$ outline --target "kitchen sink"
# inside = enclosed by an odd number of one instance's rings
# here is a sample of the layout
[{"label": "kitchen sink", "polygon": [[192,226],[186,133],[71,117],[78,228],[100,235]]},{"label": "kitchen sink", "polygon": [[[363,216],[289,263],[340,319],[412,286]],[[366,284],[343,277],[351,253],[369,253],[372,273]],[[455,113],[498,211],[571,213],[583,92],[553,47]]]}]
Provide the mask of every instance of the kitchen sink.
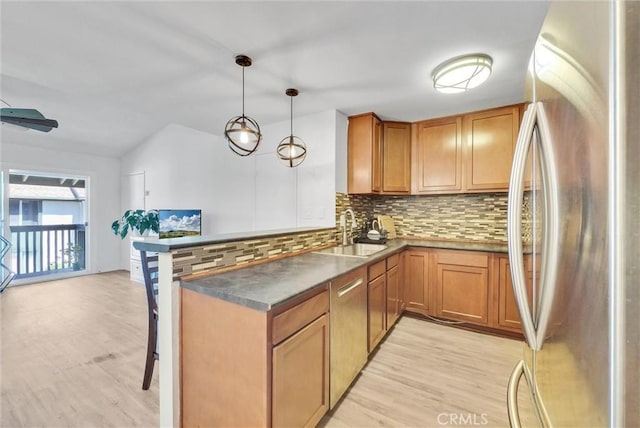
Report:
[{"label": "kitchen sink", "polygon": [[387,248],[388,245],[360,243],[344,246],[338,246],[315,251],[313,253],[320,254],[331,255],[335,256],[356,257],[365,258]]}]

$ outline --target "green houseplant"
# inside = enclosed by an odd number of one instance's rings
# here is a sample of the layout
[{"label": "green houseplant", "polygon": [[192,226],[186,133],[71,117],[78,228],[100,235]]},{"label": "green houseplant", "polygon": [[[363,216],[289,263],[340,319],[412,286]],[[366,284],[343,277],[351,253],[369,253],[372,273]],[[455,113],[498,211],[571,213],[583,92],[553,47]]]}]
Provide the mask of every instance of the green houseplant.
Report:
[{"label": "green houseplant", "polygon": [[111,228],[115,235],[124,239],[130,231],[138,232],[142,237],[150,231],[157,233],[159,233],[159,219],[157,210],[151,210],[147,211],[143,210],[127,210],[120,219],[115,220],[112,224]]},{"label": "green houseplant", "polygon": [[74,271],[80,270],[83,266],[84,252],[84,248],[80,245],[74,244],[70,242],[67,246],[62,252],[67,259],[68,263],[72,265]]}]

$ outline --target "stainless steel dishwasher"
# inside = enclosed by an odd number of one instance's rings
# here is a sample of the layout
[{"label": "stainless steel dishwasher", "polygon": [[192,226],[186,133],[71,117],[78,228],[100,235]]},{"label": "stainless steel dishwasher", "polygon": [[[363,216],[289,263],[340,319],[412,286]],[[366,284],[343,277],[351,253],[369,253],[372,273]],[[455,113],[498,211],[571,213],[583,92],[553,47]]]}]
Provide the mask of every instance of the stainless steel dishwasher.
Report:
[{"label": "stainless steel dishwasher", "polygon": [[333,408],[350,385],[353,380],[364,366],[367,360],[367,272],[365,266],[338,278],[331,282],[330,289],[330,407]]}]

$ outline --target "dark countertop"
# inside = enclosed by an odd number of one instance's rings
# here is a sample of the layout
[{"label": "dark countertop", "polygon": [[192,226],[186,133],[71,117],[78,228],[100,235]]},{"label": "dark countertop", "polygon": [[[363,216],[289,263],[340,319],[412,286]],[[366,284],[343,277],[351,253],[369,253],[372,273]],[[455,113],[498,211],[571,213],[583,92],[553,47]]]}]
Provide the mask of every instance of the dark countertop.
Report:
[{"label": "dark countertop", "polygon": [[210,245],[220,243],[236,241],[257,239],[308,232],[315,232],[328,229],[336,229],[333,227],[314,227],[310,228],[297,228],[262,231],[257,231],[233,233],[209,235],[197,236],[190,236],[178,238],[167,238],[163,239],[155,238],[147,238],[142,241],[135,241],[133,245],[135,249],[156,252],[169,252],[175,249],[198,246]]},{"label": "dark countertop", "polygon": [[181,281],[181,286],[200,293],[262,311],[267,311],[317,286],[325,283],[343,274],[381,259],[410,247],[419,247],[479,251],[507,253],[507,244],[476,242],[392,239],[387,242],[387,248],[366,258],[336,256],[310,252],[227,272]]}]

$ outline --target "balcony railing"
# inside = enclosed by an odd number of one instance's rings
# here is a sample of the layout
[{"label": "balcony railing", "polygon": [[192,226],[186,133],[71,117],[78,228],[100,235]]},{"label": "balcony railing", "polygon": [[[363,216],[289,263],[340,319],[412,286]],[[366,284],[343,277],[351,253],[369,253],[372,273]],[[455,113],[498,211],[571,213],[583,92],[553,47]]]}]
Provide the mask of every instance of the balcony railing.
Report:
[{"label": "balcony railing", "polygon": [[67,271],[81,270],[85,268],[85,224],[66,224],[64,225],[42,225],[10,226],[12,247],[12,268],[16,274],[16,279],[43,275]]}]

